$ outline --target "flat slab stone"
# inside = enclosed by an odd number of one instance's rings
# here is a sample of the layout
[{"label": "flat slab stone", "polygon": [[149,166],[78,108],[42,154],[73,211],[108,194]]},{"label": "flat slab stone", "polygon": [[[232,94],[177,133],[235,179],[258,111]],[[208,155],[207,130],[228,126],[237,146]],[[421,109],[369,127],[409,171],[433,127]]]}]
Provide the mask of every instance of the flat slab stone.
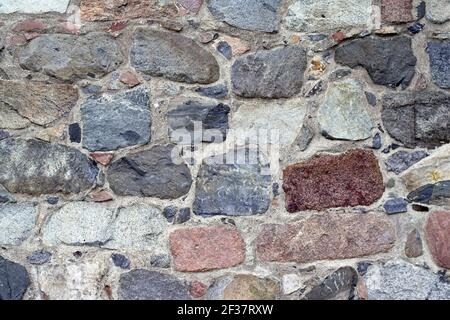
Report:
[{"label": "flat slab stone", "polygon": [[358,275],[355,269],[351,267],[342,267],[337,270],[331,274],[326,277],[320,284],[312,288],[305,296],[305,300],[328,300],[332,299],[341,294],[345,294],[344,298],[349,299],[358,281]]},{"label": "flat slab stone", "polygon": [[[430,68],[433,80],[439,87],[446,89],[450,89],[450,63],[449,65],[450,57],[450,41],[445,41],[439,42],[437,41],[433,41],[428,43],[427,49],[430,61]],[[449,10],[450,8],[450,1],[449,3]]]},{"label": "flat slab stone", "polygon": [[391,155],[385,162],[387,171],[392,172],[399,174],[418,162],[425,158],[429,155],[427,152],[419,150],[419,151],[408,152],[406,151],[399,151]]},{"label": "flat slab stone", "polygon": [[32,0],[34,1],[26,0],[3,0],[0,4],[0,13],[8,14],[16,12],[23,13],[28,13],[35,14],[48,12],[52,12],[65,13],[69,4],[70,0]]},{"label": "flat slab stone", "polygon": [[31,203],[21,203],[19,204],[0,204],[0,244],[5,245],[19,245],[31,235],[37,219],[37,207]]},{"label": "flat slab stone", "polygon": [[30,281],[28,273],[24,266],[14,262],[6,259],[0,256],[0,300],[22,300],[23,297],[27,289],[30,284]]},{"label": "flat slab stone", "polygon": [[420,187],[410,192],[407,196],[408,200],[412,202],[418,202],[418,203],[435,205],[443,207],[450,207],[450,180],[445,180],[443,181],[439,181],[433,184],[427,184]]},{"label": "flat slab stone", "polygon": [[429,214],[425,228],[425,233],[428,247],[437,265],[450,270],[450,211],[436,211]]}]

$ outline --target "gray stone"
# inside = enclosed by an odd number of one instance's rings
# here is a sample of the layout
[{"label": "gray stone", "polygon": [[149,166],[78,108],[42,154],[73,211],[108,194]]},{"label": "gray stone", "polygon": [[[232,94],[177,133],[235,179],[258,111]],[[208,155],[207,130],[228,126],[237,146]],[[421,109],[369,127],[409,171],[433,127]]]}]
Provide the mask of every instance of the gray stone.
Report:
[{"label": "gray stone", "polygon": [[42,72],[52,77],[67,81],[75,81],[79,79],[94,78],[99,78],[116,69],[123,62],[123,57],[113,37],[104,33],[91,33],[84,36],[79,36],[62,34],[42,35],[30,41],[21,51],[19,55],[19,61],[21,66],[26,69],[37,72]]},{"label": "gray stone", "polygon": [[301,277],[296,274],[287,274],[282,276],[282,285],[283,293],[286,294],[290,294],[300,289],[302,285]]},{"label": "gray stone", "polygon": [[159,254],[151,256],[150,261],[151,266],[159,268],[169,268],[170,266],[170,256],[167,254]]},{"label": "gray stone", "polygon": [[338,47],[335,53],[335,61],[340,64],[346,65],[352,68],[360,66],[366,69],[375,84],[396,87],[401,85],[406,88],[410,83],[415,73],[415,67],[417,60],[413,53],[411,46],[411,39],[404,36],[399,36],[384,38],[376,36],[371,36],[363,38],[359,38]]},{"label": "gray stone", "polygon": [[395,260],[389,262],[382,266],[376,265],[370,266],[365,276],[365,282],[369,300],[437,300],[444,299],[446,300],[450,298],[450,284],[440,281],[439,276],[433,273],[431,270],[422,268],[400,260]]},{"label": "gray stone", "polygon": [[23,297],[30,283],[29,276],[27,270],[23,266],[19,264],[6,259],[0,256],[0,300],[21,300]]},{"label": "gray stone", "polygon": [[123,300],[191,300],[186,285],[172,275],[140,269],[136,269],[121,275],[119,282],[119,298]]},{"label": "gray stone", "polygon": [[299,134],[295,141],[295,142],[301,151],[302,151],[306,150],[313,139],[315,134],[314,128],[310,122],[311,121],[305,121],[302,126]]},{"label": "gray stone", "polygon": [[65,193],[78,193],[92,187],[96,180],[98,169],[94,163],[78,150],[63,145],[53,144],[37,140],[7,139],[0,142],[0,184],[2,184],[11,192],[32,194],[36,195],[41,194],[56,193],[60,192]]},{"label": "gray stone", "polygon": [[381,149],[382,145],[382,141],[381,136],[379,132],[378,132],[374,135],[373,139],[372,146],[373,149],[377,150]]},{"label": "gray stone", "polygon": [[[193,205],[194,214],[207,216],[218,215],[241,216],[257,214],[262,214],[268,210],[270,203],[271,178],[268,165],[256,154],[255,150],[250,150],[242,149],[235,152],[231,151],[226,154],[214,156],[204,159],[199,171],[196,186],[195,199]],[[246,160],[246,153],[248,157]]]},{"label": "gray stone", "polygon": [[16,202],[15,198],[8,192],[8,190],[1,185],[0,186],[0,204],[3,203],[12,203]]},{"label": "gray stone", "polygon": [[0,244],[5,245],[19,245],[31,235],[36,222],[38,213],[35,205],[31,203],[22,203],[18,204],[0,204]]},{"label": "gray stone", "polygon": [[139,29],[134,33],[130,56],[131,64],[136,70],[144,74],[153,76],[162,77],[174,81],[190,83],[212,83],[218,80],[220,75],[220,71],[219,66],[214,56],[191,39],[175,33],[150,30]]},{"label": "gray stone", "polygon": [[387,214],[391,215],[392,214],[407,212],[407,208],[408,202],[403,198],[393,198],[395,199],[390,199],[385,202],[383,206]]},{"label": "gray stone", "polygon": [[405,245],[405,255],[410,258],[416,258],[422,255],[423,253],[423,246],[420,234],[418,230],[414,229],[408,234],[407,239]]},{"label": "gray stone", "polygon": [[373,93],[369,92],[366,91],[365,93],[368,103],[372,106],[376,106],[377,102],[377,98]]},{"label": "gray stone", "polygon": [[44,250],[37,250],[39,251],[34,251],[32,254],[27,257],[27,261],[31,264],[36,265],[42,265],[50,261],[51,257],[52,257],[52,253]]},{"label": "gray stone", "polygon": [[26,0],[2,0],[0,4],[0,13],[7,14],[16,12],[23,13],[37,14],[39,13],[52,12],[65,13],[70,0],[32,0],[34,1]]},{"label": "gray stone", "polygon": [[318,111],[317,118],[322,134],[332,139],[349,140],[357,141],[366,139],[371,137],[371,131],[373,124],[368,109],[369,106],[364,92],[359,83],[353,80],[348,80],[338,83],[336,83],[327,90],[325,99]]},{"label": "gray stone", "polygon": [[441,206],[450,206],[450,180],[446,180],[444,181],[440,181],[434,184],[427,184],[422,186],[417,189],[410,192],[407,196],[408,200],[424,204],[429,204]]},{"label": "gray stone", "polygon": [[130,260],[125,256],[121,254],[113,253],[111,256],[111,258],[115,266],[119,267],[123,269],[129,269],[130,265]]},{"label": "gray stone", "polygon": [[392,93],[386,94],[383,98],[383,109],[381,115],[385,129],[392,137],[401,142],[407,147],[435,147],[450,141],[450,95],[443,92],[421,92],[419,93],[411,92],[405,93]]},{"label": "gray stone", "polygon": [[419,151],[408,152],[404,151],[399,151],[390,156],[385,162],[387,171],[392,172],[398,174],[406,170],[413,165],[423,159],[429,155],[427,152],[419,150]]},{"label": "gray stone", "polygon": [[344,299],[348,299],[352,296],[354,287],[356,286],[358,279],[358,275],[356,271],[351,267],[341,267],[330,275],[325,278],[321,283],[313,288],[305,295],[305,299],[310,300],[326,300],[336,298],[336,296],[342,293],[345,293]]},{"label": "gray stone", "polygon": [[178,149],[170,145],[157,145],[148,150],[137,152],[121,158],[110,165],[107,171],[107,178],[110,184],[111,189],[118,195],[125,196],[136,196],[155,197],[163,199],[174,199],[186,194],[190,189],[192,182],[190,171],[186,164],[180,159]]},{"label": "gray stone", "polygon": [[191,214],[190,208],[186,207],[187,208],[181,208],[178,213],[174,221],[175,224],[181,224],[186,222],[190,220]]},{"label": "gray stone", "polygon": [[426,6],[427,10],[427,14],[426,15],[428,20],[429,20],[436,23],[443,23],[449,20],[450,20],[450,0],[428,0]]},{"label": "gray stone", "polygon": [[306,68],[307,59],[305,50],[298,46],[277,48],[269,51],[260,51],[242,56],[236,60],[232,66],[232,72],[231,76],[234,93],[240,96],[251,98],[287,98],[299,93],[303,84],[303,75]]},{"label": "gray stone", "polygon": [[149,94],[145,88],[141,87],[124,93],[110,94],[106,94],[100,97],[95,97],[87,99],[81,106],[81,117],[83,125],[83,146],[91,151],[100,151],[115,150],[119,148],[140,144],[144,144],[149,142],[151,137],[151,126],[150,99]]},{"label": "gray stone", "polygon": [[163,209],[163,215],[167,220],[168,222],[172,223],[174,220],[178,210],[179,209],[175,206],[168,206]]},{"label": "gray stone", "polygon": [[[450,41],[444,41],[440,42],[436,41],[428,42],[428,46],[427,50],[429,55],[430,63],[430,68],[433,80],[439,87],[446,89],[450,89]],[[449,3],[449,10],[450,8],[450,1]]]},{"label": "gray stone", "polygon": [[209,87],[201,87],[194,90],[201,95],[208,97],[219,99],[225,98],[228,94],[228,89],[226,85],[221,84]]},{"label": "gray stone", "polygon": [[244,1],[236,0],[208,0],[208,9],[216,18],[225,22],[232,26],[246,30],[268,32],[275,32],[278,30],[279,16],[279,11],[282,0],[248,0]]}]

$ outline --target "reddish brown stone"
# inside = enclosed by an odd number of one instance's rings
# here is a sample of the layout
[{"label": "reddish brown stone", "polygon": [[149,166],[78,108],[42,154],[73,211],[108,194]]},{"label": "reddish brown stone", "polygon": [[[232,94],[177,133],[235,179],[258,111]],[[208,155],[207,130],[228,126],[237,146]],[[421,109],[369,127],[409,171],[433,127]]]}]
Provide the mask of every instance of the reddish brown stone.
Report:
[{"label": "reddish brown stone", "polygon": [[208,288],[208,286],[201,282],[197,280],[195,280],[190,283],[189,291],[192,297],[196,298],[200,298],[205,295],[206,292]]},{"label": "reddish brown stone", "polygon": [[123,83],[126,84],[130,87],[134,87],[140,84],[140,82],[136,75],[133,73],[129,71],[126,71],[120,74],[119,80]]},{"label": "reddish brown stone", "polygon": [[182,15],[185,15],[190,13],[197,14],[202,6],[203,0],[177,0],[177,4]]},{"label": "reddish brown stone", "polygon": [[371,151],[359,149],[355,149],[339,155],[319,155],[307,161],[289,166],[283,171],[283,186],[286,196],[286,209],[290,212],[305,210],[321,210],[334,207],[344,207],[362,205],[370,205],[382,196],[384,189],[383,180],[377,159]]},{"label": "reddish brown stone", "polygon": [[295,262],[302,263],[327,259],[344,259],[365,256],[388,251],[394,246],[395,238],[395,230],[393,226],[386,218],[377,216],[373,214],[327,214],[325,215],[315,216],[306,220],[290,224],[272,224],[264,225],[256,240],[257,254],[258,258],[263,261]]},{"label": "reddish brown stone", "polygon": [[111,193],[105,190],[101,190],[99,191],[93,192],[91,195],[92,200],[95,202],[105,202],[113,200]]},{"label": "reddish brown stone", "polygon": [[245,257],[245,244],[240,234],[236,228],[227,226],[217,226],[213,227],[204,227],[179,229],[171,233],[170,238],[170,247],[174,262],[175,269],[179,271],[192,272],[205,271],[233,267],[243,262]]},{"label": "reddish brown stone", "polygon": [[119,22],[113,22],[111,25],[111,26],[108,31],[113,32],[117,32],[122,30],[127,26],[127,22],[121,21]]},{"label": "reddish brown stone", "polygon": [[412,11],[412,0],[382,0],[381,9],[382,20],[388,22],[396,23],[400,23],[409,22],[413,20]]},{"label": "reddish brown stone", "polygon": [[345,34],[343,32],[339,31],[332,34],[333,41],[334,39],[336,42],[340,42],[344,40],[345,38]]},{"label": "reddish brown stone", "polygon": [[436,263],[440,266],[445,268],[450,269],[450,212],[442,211],[437,211],[431,213],[428,218],[425,230],[426,239],[428,247]]},{"label": "reddish brown stone", "polygon": [[94,152],[89,154],[91,158],[92,158],[97,162],[105,166],[106,166],[110,163],[113,158],[114,154],[112,153],[108,153]]},{"label": "reddish brown stone", "polygon": [[46,26],[43,22],[35,20],[25,20],[15,25],[15,26],[12,30],[12,31],[17,32],[28,32],[33,31],[42,30],[46,28]]}]

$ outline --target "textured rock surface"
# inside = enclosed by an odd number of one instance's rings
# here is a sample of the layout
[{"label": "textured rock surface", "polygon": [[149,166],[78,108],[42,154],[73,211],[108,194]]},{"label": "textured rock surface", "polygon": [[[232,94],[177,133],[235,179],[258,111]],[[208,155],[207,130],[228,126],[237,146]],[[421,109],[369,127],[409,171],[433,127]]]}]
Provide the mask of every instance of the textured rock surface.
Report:
[{"label": "textured rock surface", "polygon": [[427,223],[425,228],[427,244],[429,249],[432,254],[434,259],[438,265],[445,268],[450,269],[450,212],[446,211],[435,211],[430,214],[427,220]]},{"label": "textured rock surface", "polygon": [[0,300],[21,300],[23,297],[30,283],[28,273],[25,268],[21,265],[12,261],[6,259],[0,256]]},{"label": "textured rock surface", "polygon": [[429,204],[441,206],[446,207],[446,206],[450,207],[450,180],[446,180],[444,181],[440,181],[433,184],[427,184],[420,187],[410,192],[407,196],[408,200],[425,204]]},{"label": "textured rock surface", "polygon": [[257,255],[260,260],[265,261],[292,262],[303,263],[317,260],[334,259],[344,259],[364,256],[388,251],[393,247],[395,240],[394,226],[387,220],[371,214],[357,215],[353,214],[343,215],[328,214],[310,218],[304,221],[290,224],[269,224],[263,226],[256,240]]},{"label": "textured rock surface", "polygon": [[450,20],[450,1],[448,0],[431,0],[427,1],[427,19],[433,22],[440,23]]},{"label": "textured rock surface", "polygon": [[405,255],[410,258],[416,258],[422,255],[423,253],[423,247],[421,237],[419,232],[416,228],[408,234],[407,239],[405,245]]},{"label": "textured rock surface", "polygon": [[405,212],[407,212],[407,207],[408,203],[405,199],[401,198],[393,198],[395,199],[390,199],[385,202],[383,206],[387,214],[395,214]]},{"label": "textured rock surface", "polygon": [[37,265],[42,265],[50,261],[52,256],[52,253],[44,250],[38,250],[36,251],[35,251],[27,257],[27,261],[32,264]]},{"label": "textured rock surface", "polygon": [[390,156],[385,162],[387,171],[393,172],[399,174],[407,169],[416,163],[425,158],[429,155],[427,152],[423,151],[405,152],[407,151],[398,151]]},{"label": "textured rock surface", "polygon": [[24,0],[2,0],[2,3],[0,3],[0,13],[12,13],[16,12],[25,13],[29,13],[36,14],[34,13],[54,12],[65,13],[70,1],[71,0],[36,0],[32,1]]},{"label": "textured rock surface", "polygon": [[381,15],[383,20],[387,22],[400,23],[409,22],[413,20],[412,11],[412,0],[381,0]]},{"label": "textured rock surface", "polygon": [[19,204],[8,204],[0,205],[0,244],[5,245],[19,245],[31,235],[37,219],[37,209],[35,205],[30,203],[21,203]]},{"label": "textured rock surface", "polygon": [[353,290],[357,283],[358,279],[358,275],[356,271],[351,267],[342,267],[337,270],[328,276],[318,285],[313,288],[305,295],[305,299],[310,300],[327,300],[335,298],[338,294],[342,293],[346,293],[346,299],[350,298]]},{"label": "textured rock surface", "polygon": [[[450,66],[448,62],[450,59],[450,41],[444,41],[440,42],[435,41],[428,43],[428,51],[430,62],[430,67],[432,76],[434,81],[439,87],[447,89],[450,88]],[[449,10],[450,8],[450,1],[449,3]]]},{"label": "textured rock surface", "polygon": [[239,274],[232,278],[228,277],[225,277],[215,282],[209,289],[210,299],[221,300],[275,300],[279,296],[280,286],[278,282],[267,278],[259,278],[253,275]]}]

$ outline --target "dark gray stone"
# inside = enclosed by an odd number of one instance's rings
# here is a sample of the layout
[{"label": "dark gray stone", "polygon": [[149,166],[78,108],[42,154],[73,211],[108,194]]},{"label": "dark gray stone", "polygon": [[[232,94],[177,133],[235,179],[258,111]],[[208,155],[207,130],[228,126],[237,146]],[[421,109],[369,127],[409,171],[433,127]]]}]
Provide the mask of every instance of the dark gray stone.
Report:
[{"label": "dark gray stone", "polygon": [[42,265],[50,261],[51,257],[52,257],[52,253],[44,250],[37,250],[27,257],[27,261],[31,264],[36,265]]},{"label": "dark gray stone", "polygon": [[408,28],[408,32],[409,30],[412,34],[416,34],[420,32],[424,29],[424,24],[418,23],[420,22],[416,22],[414,23],[410,26]]},{"label": "dark gray stone", "polygon": [[121,275],[119,282],[119,298],[125,300],[190,300],[191,298],[185,285],[178,279],[171,275],[140,269],[136,269]]},{"label": "dark gray stone", "polygon": [[411,201],[420,203],[424,204],[428,204],[446,206],[450,206],[450,180],[446,180],[444,181],[440,181],[434,184],[429,184],[422,186],[415,190],[414,190],[407,195],[407,199]]},{"label": "dark gray stone", "polygon": [[195,90],[198,93],[204,96],[219,99],[225,98],[228,94],[228,89],[226,85],[220,84],[219,85],[208,87],[200,87]]},{"label": "dark gray stone", "polygon": [[307,65],[306,51],[302,48],[298,46],[290,46],[275,49],[268,51],[260,51],[248,54],[237,59],[232,66],[232,72],[231,76],[234,93],[240,96],[251,98],[287,98],[299,93],[303,84],[303,75]]},{"label": "dark gray stone", "polygon": [[151,137],[151,116],[149,104],[150,100],[149,94],[145,88],[141,87],[123,93],[113,94],[106,94],[99,97],[93,97],[88,99],[82,104],[81,111],[81,115],[83,126],[83,146],[91,151],[100,151],[115,150],[119,148],[140,144],[144,144],[149,142]]},{"label": "dark gray stone", "polygon": [[393,198],[395,199],[390,199],[385,202],[383,206],[387,214],[391,215],[392,214],[407,212],[407,208],[408,202],[403,198]]},{"label": "dark gray stone", "polygon": [[152,76],[163,77],[174,81],[190,83],[212,83],[218,80],[220,75],[220,71],[219,66],[214,56],[191,39],[175,33],[150,30],[139,29],[134,33],[130,56],[131,64],[136,70],[144,74]]},{"label": "dark gray stone", "polygon": [[163,214],[165,218],[166,218],[168,222],[172,223],[173,222],[177,212],[178,212],[178,208],[175,206],[168,206],[163,209]]},{"label": "dark gray stone", "polygon": [[352,68],[360,66],[366,69],[374,83],[387,86],[394,87],[400,86],[407,87],[410,83],[415,73],[416,58],[413,53],[411,46],[411,39],[404,36],[400,36],[384,38],[375,36],[360,38],[340,46],[336,49],[335,56],[335,61],[340,64],[346,65]]},{"label": "dark gray stone", "polygon": [[0,256],[0,300],[21,300],[23,297],[30,283],[29,276],[27,270],[21,265],[6,259]]},{"label": "dark gray stone", "polygon": [[70,141],[76,143],[80,143],[81,141],[81,129],[78,123],[73,123],[69,125],[69,129],[68,127]]},{"label": "dark gray stone", "polygon": [[232,49],[230,45],[226,42],[224,41],[220,41],[217,46],[217,50],[226,58],[229,60],[232,58]]},{"label": "dark gray stone", "polygon": [[96,94],[101,92],[102,87],[98,85],[89,84],[82,87],[82,92],[85,94]]},{"label": "dark gray stone", "polygon": [[175,219],[175,223],[177,224],[181,224],[186,222],[189,221],[189,220],[191,216],[191,212],[190,208],[181,208],[178,213]]},{"label": "dark gray stone", "polygon": [[10,192],[17,193],[24,193],[36,195],[40,194],[65,193],[78,193],[92,187],[95,182],[99,170],[94,162],[78,150],[63,145],[55,144],[37,140],[7,139],[0,142],[0,184],[3,184]]},{"label": "dark gray stone", "polygon": [[54,205],[58,203],[59,201],[59,197],[52,196],[47,198],[47,202],[52,205]]},{"label": "dark gray stone", "polygon": [[423,159],[429,155],[427,152],[418,150],[420,151],[409,152],[403,151],[399,151],[391,155],[385,162],[387,170],[388,171],[398,174],[404,171],[416,163]]},{"label": "dark gray stone", "polygon": [[450,142],[450,94],[442,92],[410,92],[406,93],[394,93],[386,94],[383,98],[383,109],[381,115],[385,129],[392,137],[401,142],[407,147],[435,147]]},{"label": "dark gray stone", "polygon": [[278,11],[281,5],[282,0],[248,0],[244,1],[238,0],[208,0],[208,9],[216,18],[225,22],[232,26],[246,30],[268,32],[275,32],[278,30],[279,16]]},{"label": "dark gray stone", "polygon": [[314,137],[315,132],[312,123],[309,121],[305,120],[305,121],[302,126],[299,134],[295,142],[301,151],[302,151],[306,150]]},{"label": "dark gray stone", "polygon": [[382,145],[382,142],[380,133],[377,132],[373,138],[372,147],[373,149],[377,150],[381,149]]},{"label": "dark gray stone", "polygon": [[346,292],[346,297],[348,300],[352,296],[354,287],[356,286],[358,280],[358,276],[356,271],[351,267],[341,267],[323,280],[321,284],[318,285],[309,291],[305,296],[305,300],[326,300],[334,298],[340,293]]},{"label": "dark gray stone", "polygon": [[440,42],[436,41],[428,42],[428,52],[430,60],[430,67],[433,80],[439,87],[447,89],[450,88],[450,41],[444,41]]},{"label": "dark gray stone", "polygon": [[10,137],[10,134],[6,131],[0,129],[0,140],[6,139],[6,138]]},{"label": "dark gray stone", "polygon": [[14,197],[8,192],[8,190],[1,185],[0,186],[0,203],[11,203],[16,202]]},{"label": "dark gray stone", "polygon": [[119,267],[123,269],[129,269],[131,264],[129,259],[125,256],[121,254],[113,253],[111,256],[111,258],[115,266]]},{"label": "dark gray stone", "polygon": [[169,268],[170,266],[170,256],[166,254],[157,254],[159,255],[155,255],[150,258],[150,262],[151,266],[159,268]]},{"label": "dark gray stone", "polygon": [[172,199],[180,197],[188,192],[192,183],[190,171],[186,164],[180,159],[178,150],[174,150],[174,146],[168,145],[157,145],[148,150],[138,152],[121,158],[110,165],[107,171],[107,178],[110,184],[111,189],[118,195],[125,196],[136,196],[155,197],[163,199]]},{"label": "dark gray stone", "polygon": [[364,275],[367,271],[367,270],[372,264],[371,262],[367,261],[357,262],[357,270],[360,275]]},{"label": "dark gray stone", "polygon": [[377,100],[376,96],[372,93],[366,91],[365,93],[368,103],[372,106],[376,106],[377,102]]}]

